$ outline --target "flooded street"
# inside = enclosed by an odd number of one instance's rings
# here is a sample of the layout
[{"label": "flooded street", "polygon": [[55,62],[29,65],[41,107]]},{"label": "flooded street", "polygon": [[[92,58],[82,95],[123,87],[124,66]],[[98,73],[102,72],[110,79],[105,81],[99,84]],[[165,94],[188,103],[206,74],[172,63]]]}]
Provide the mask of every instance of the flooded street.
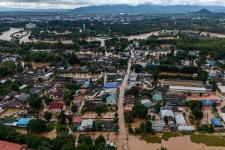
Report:
[{"label": "flooded street", "polygon": [[10,41],[12,38],[10,35],[16,32],[20,32],[19,31],[23,30],[23,28],[11,28],[7,31],[3,32],[0,36],[0,40]]}]

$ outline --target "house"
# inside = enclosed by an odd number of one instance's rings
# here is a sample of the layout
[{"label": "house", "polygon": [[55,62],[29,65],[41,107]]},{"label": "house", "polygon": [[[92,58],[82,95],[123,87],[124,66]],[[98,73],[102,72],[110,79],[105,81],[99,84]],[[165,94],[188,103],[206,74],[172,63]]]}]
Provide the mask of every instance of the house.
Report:
[{"label": "house", "polygon": [[166,103],[167,106],[181,106],[185,105],[186,100],[186,96],[185,95],[173,94],[163,94],[163,99]]},{"label": "house", "polygon": [[135,100],[133,96],[131,95],[129,95],[125,97],[125,104],[128,105],[136,103],[135,102]]},{"label": "house", "polygon": [[17,100],[21,102],[28,102],[26,101],[30,98],[30,94],[22,93],[19,95],[18,94]]},{"label": "house", "polygon": [[187,125],[187,123],[182,112],[175,112],[174,114],[177,126],[178,125]]},{"label": "house", "polygon": [[85,131],[89,129],[92,129],[94,121],[92,120],[94,119],[84,119],[86,120],[82,120],[79,130],[81,131]]},{"label": "house", "polygon": [[183,86],[169,86],[169,92],[181,93],[185,92],[186,93],[191,92],[189,93],[195,94],[206,93],[206,88],[204,87],[197,87]]},{"label": "house", "polygon": [[26,29],[31,29],[36,28],[36,24],[32,23],[28,23],[27,25],[26,23]]},{"label": "house", "polygon": [[130,74],[129,79],[129,81],[131,81],[135,82],[137,79],[137,74]]},{"label": "house", "polygon": [[103,91],[106,93],[110,93],[108,94],[113,93],[117,93],[117,88],[108,88]]},{"label": "house", "polygon": [[79,106],[81,105],[84,100],[84,97],[82,96],[75,96],[74,99],[75,103]]},{"label": "house", "polygon": [[109,105],[116,105],[117,103],[117,95],[115,94],[110,94],[110,95],[106,97],[106,103]]},{"label": "house", "polygon": [[61,112],[64,108],[64,103],[62,102],[52,102],[49,106],[50,111],[57,113]]},{"label": "house", "polygon": [[152,129],[156,132],[160,132],[164,131],[165,127],[165,122],[162,120],[158,121],[151,121],[152,125]]},{"label": "house", "polygon": [[63,96],[63,92],[61,88],[54,88],[53,91],[53,95],[54,99],[59,100],[60,98],[61,100]]},{"label": "house", "polygon": [[4,141],[0,140],[0,150],[27,150],[27,146],[25,145],[23,145],[19,144],[6,141]]},{"label": "house", "polygon": [[22,118],[18,120],[17,125],[19,127],[27,127],[28,123],[29,125],[30,120],[35,119],[33,118]]},{"label": "house", "polygon": [[152,106],[152,102],[150,100],[146,99],[145,100],[141,100],[141,104],[148,108],[150,108]]},{"label": "house", "polygon": [[6,108],[15,109],[20,109],[25,106],[24,105],[22,102],[15,100],[10,101],[8,104],[5,105]]},{"label": "house", "polygon": [[171,107],[162,107],[160,111],[161,117],[163,119],[166,117],[173,119],[175,118],[174,113]]}]

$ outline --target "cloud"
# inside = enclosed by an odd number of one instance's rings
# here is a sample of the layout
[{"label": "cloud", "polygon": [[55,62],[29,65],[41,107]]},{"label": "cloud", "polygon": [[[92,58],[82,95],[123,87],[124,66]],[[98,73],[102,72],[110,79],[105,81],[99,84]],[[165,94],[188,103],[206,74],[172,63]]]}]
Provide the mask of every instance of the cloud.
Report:
[{"label": "cloud", "polygon": [[181,5],[185,4],[192,5],[196,4],[197,5],[221,5],[225,6],[225,1],[223,0],[0,0],[0,6],[7,7],[26,8],[75,8],[85,6],[93,5],[112,4],[126,4],[135,5],[148,3],[149,4],[171,5],[181,4]]}]

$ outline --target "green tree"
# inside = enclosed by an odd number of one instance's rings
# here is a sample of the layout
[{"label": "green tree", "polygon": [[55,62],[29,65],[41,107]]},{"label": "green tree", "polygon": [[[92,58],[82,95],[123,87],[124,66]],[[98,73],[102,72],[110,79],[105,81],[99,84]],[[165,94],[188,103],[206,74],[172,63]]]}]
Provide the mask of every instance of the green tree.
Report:
[{"label": "green tree", "polygon": [[200,80],[204,83],[207,81],[208,77],[208,73],[205,71],[201,69],[200,68],[197,72],[198,76],[198,80]]},{"label": "green tree", "polygon": [[40,119],[34,119],[30,120],[27,126],[27,129],[28,133],[41,133],[47,130],[47,126],[45,121]]},{"label": "green tree", "polygon": [[64,111],[61,111],[58,117],[58,120],[60,124],[65,124],[66,122],[66,113],[65,115]]},{"label": "green tree", "polygon": [[135,65],[132,65],[131,69],[136,73],[140,73],[144,71],[144,67],[143,69],[142,65],[138,64],[133,64]]},{"label": "green tree", "polygon": [[72,111],[74,115],[78,110],[78,106],[75,104],[74,103],[71,107],[71,113]]},{"label": "green tree", "polygon": [[105,146],[106,142],[106,141],[103,135],[101,135],[97,137],[95,141],[95,145],[97,146],[101,146],[99,145],[104,146]]},{"label": "green tree", "polygon": [[87,145],[92,145],[93,143],[93,141],[91,137],[87,135],[80,135],[78,141],[79,143]]},{"label": "green tree", "polygon": [[36,111],[39,111],[43,106],[42,99],[37,95],[32,96],[29,100],[29,106]]},{"label": "green tree", "polygon": [[44,118],[48,121],[46,122],[50,122],[50,121],[52,117],[52,113],[47,111],[45,112],[44,113]]},{"label": "green tree", "polygon": [[102,116],[100,115],[104,112],[106,112],[106,108],[105,107],[101,105],[98,105],[94,107],[94,109],[98,116]]},{"label": "green tree", "polygon": [[135,104],[133,108],[133,111],[134,117],[141,118],[145,118],[147,115],[147,109],[144,105],[140,104]]}]

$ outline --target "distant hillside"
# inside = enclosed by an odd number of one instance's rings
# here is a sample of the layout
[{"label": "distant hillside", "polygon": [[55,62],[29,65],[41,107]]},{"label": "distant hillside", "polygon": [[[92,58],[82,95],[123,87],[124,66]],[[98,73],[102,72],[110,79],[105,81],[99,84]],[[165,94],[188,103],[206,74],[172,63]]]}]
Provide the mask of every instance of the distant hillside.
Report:
[{"label": "distant hillside", "polygon": [[68,10],[66,9],[28,9],[16,8],[12,8],[0,7],[0,12],[68,12]]},{"label": "distant hillside", "polygon": [[216,18],[224,18],[225,16],[225,12],[213,12],[209,10],[204,8],[205,9],[202,9],[196,12],[192,12],[191,14],[203,17],[210,17],[215,19]]},{"label": "distant hillside", "polygon": [[126,5],[102,5],[98,6],[91,6],[78,8],[70,11],[68,12],[75,14],[101,14],[120,13],[134,13],[149,14],[147,13],[156,14],[162,14],[183,13],[194,12],[198,11],[202,9],[206,9],[215,12],[225,12],[225,7],[219,6],[208,6],[188,5],[169,5],[165,6],[159,5],[140,5],[136,6]]}]

